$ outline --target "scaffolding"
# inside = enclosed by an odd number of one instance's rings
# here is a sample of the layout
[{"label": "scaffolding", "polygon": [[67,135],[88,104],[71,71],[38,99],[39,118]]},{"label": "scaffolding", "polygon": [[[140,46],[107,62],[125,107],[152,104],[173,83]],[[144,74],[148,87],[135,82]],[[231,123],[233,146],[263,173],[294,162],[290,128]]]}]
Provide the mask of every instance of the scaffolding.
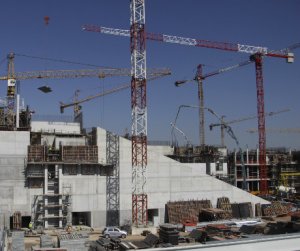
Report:
[{"label": "scaffolding", "polygon": [[[32,214],[31,218],[33,222],[35,228],[38,228],[40,226],[48,228],[50,227],[64,227],[72,223],[72,202],[71,197],[72,199],[71,189],[69,194],[68,192],[61,194],[49,194],[35,195],[32,205]],[[61,197],[62,202],[63,203],[59,204],[59,199]],[[59,226],[60,219],[62,223],[61,226]],[[59,212],[61,210],[62,214],[60,216]],[[47,199],[47,205],[44,204]]]},{"label": "scaffolding", "polygon": [[[169,157],[178,161],[182,163],[198,163],[215,162],[219,160],[221,159],[219,158],[224,158],[220,152],[218,147],[205,145],[206,146],[196,146],[189,145],[181,147],[175,145],[173,155],[170,155]],[[225,159],[222,161],[226,161]]]},{"label": "scaffolding", "polygon": [[43,188],[43,194],[34,196],[32,207],[32,219],[34,223],[34,226],[42,226],[46,228],[57,227],[61,228],[72,223],[71,198],[71,184],[61,184],[62,180],[61,179],[63,174],[75,170],[74,174],[80,173],[85,175],[98,174],[102,173],[99,169],[100,165],[98,162],[98,146],[60,146],[58,150],[46,145],[29,145],[28,150],[27,163],[25,172],[27,179],[28,187],[33,188]]},{"label": "scaffolding", "polygon": [[58,149],[54,149],[50,146],[44,145],[29,145],[28,148],[28,157],[27,161],[30,163],[43,162],[53,162],[74,163],[98,163],[98,146],[62,146]]},{"label": "scaffolding", "polygon": [[[276,192],[281,181],[283,176],[287,173],[291,173],[300,172],[300,162],[295,160],[294,159],[294,153],[283,148],[279,148],[277,149],[267,149],[266,154],[267,182],[268,181],[269,192]],[[258,149],[256,150],[247,150],[244,154],[246,173],[246,177],[247,187],[250,192],[255,193],[259,193],[260,189],[259,183],[260,179],[260,174],[259,153]],[[235,178],[235,184],[237,187],[241,187],[242,181],[242,177],[240,157],[235,151],[229,158],[229,170],[231,170],[231,175],[234,174]],[[300,186],[299,178],[291,175],[289,181],[289,185],[299,190]]]},{"label": "scaffolding", "polygon": [[106,216],[107,221],[107,225],[112,226],[119,226],[120,220],[120,182],[119,171],[120,173],[119,166],[119,136],[107,131],[106,136],[106,158],[107,164],[113,165],[113,171],[111,177],[110,175],[106,177],[106,196],[107,218]]}]

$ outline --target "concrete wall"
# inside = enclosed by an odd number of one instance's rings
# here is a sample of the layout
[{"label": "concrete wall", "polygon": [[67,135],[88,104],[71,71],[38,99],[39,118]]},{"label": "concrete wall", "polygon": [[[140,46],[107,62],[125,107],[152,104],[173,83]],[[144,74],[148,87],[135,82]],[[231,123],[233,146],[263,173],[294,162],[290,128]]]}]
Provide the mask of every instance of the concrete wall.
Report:
[{"label": "concrete wall", "polygon": [[[164,219],[165,205],[168,201],[172,201],[196,199],[210,199],[215,207],[218,198],[224,196],[229,197],[231,202],[239,202],[266,203],[265,201],[228,184],[205,174],[204,170],[205,164],[196,165],[182,164],[175,161],[161,154],[169,151],[164,147],[148,146],[148,152],[147,181],[146,192],[148,195],[148,209],[158,209],[160,222],[162,223]],[[29,132],[0,132],[1,141],[0,142],[0,224],[3,219],[2,215],[6,212],[6,222],[8,222],[8,218],[15,210],[20,210],[23,215],[30,215],[31,206],[34,194],[42,194],[42,189],[28,189],[25,185],[24,169],[27,152],[27,147],[30,141],[30,136]],[[106,177],[98,174],[92,175],[63,175],[61,178],[62,186],[67,186],[71,185],[72,193],[72,211],[77,212],[91,212],[91,222],[92,227],[102,227],[106,225]],[[131,198],[132,187],[131,180],[132,167],[131,162],[131,141],[120,137],[120,224],[131,222],[131,209],[132,205]],[[97,138],[99,149],[99,161],[105,163],[106,161],[106,130],[97,127]]]},{"label": "concrete wall", "polygon": [[[208,163],[210,167],[210,172],[209,174],[213,176],[219,175],[221,176],[225,176],[227,175],[227,171],[228,167],[227,168],[227,163],[223,163],[223,169],[218,171],[216,169],[216,163]],[[198,175],[203,174],[207,174],[207,164],[205,163],[180,163],[185,166],[185,165],[190,166],[197,169],[198,171]]]},{"label": "concrete wall", "polygon": [[80,123],[66,122],[56,122],[36,121],[32,121],[31,124],[31,131],[34,132],[50,132],[65,133],[69,134],[71,133],[76,134],[80,134]]},{"label": "concrete wall", "polygon": [[[148,209],[159,209],[159,218],[163,223],[165,206],[168,201],[172,201],[196,199],[210,199],[215,208],[218,197],[227,196],[231,202],[243,202],[262,203],[267,203],[266,201],[217,179],[208,175],[203,171],[205,164],[192,165],[179,163],[161,154],[160,147],[148,146],[147,180],[146,192],[148,195]],[[131,141],[120,137],[120,211],[120,218],[121,224],[131,219],[131,191],[132,193],[131,176],[132,169],[131,160]],[[106,143],[104,140],[105,130],[97,127],[97,131],[101,136],[97,139],[103,139],[98,141],[99,149],[105,149]],[[105,209],[105,193],[103,196],[103,209]],[[105,185],[101,186],[105,191]]]},{"label": "concrete wall", "polygon": [[30,137],[30,133],[28,132],[0,131],[0,204],[0,225],[3,225],[5,220],[6,225],[9,224],[9,217],[16,211],[21,211],[22,215],[30,215],[30,203],[32,195],[32,191],[30,191],[25,186],[25,178],[24,174],[25,168],[25,164],[27,153],[27,146],[29,145]]}]

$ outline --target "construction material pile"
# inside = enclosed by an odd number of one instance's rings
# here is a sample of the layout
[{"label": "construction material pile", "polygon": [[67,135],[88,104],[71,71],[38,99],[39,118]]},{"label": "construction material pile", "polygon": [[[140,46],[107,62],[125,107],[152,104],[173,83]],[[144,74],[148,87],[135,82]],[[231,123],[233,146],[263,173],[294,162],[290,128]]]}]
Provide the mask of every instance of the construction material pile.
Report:
[{"label": "construction material pile", "polygon": [[172,224],[183,223],[190,221],[191,222],[198,222],[199,212],[203,209],[213,208],[211,203],[210,200],[189,200],[191,201],[186,201],[168,202],[166,206],[167,208],[167,212],[168,222]]},{"label": "construction material pile", "polygon": [[290,207],[282,204],[282,203],[278,201],[274,201],[270,204],[266,205],[261,205],[262,215],[265,216],[269,216],[284,215],[289,213],[291,209]]},{"label": "construction material pile", "polygon": [[24,232],[22,231],[14,231],[16,232],[12,232],[12,251],[25,251],[24,236]]},{"label": "construction material pile", "polygon": [[86,246],[86,243],[88,239],[88,234],[86,233],[81,233],[73,232],[75,233],[59,234],[58,237],[58,243],[59,247],[65,248],[69,250],[76,251],[81,251],[88,250]]},{"label": "construction material pile", "polygon": [[174,224],[183,223],[181,224],[191,223],[204,222],[209,221],[226,220],[234,218],[253,218],[253,213],[252,206],[250,202],[242,203],[232,203],[231,205],[229,198],[225,197],[222,197],[217,199],[217,208],[213,208],[210,200],[196,200],[186,201],[168,202],[166,206],[167,210],[167,218],[169,223]]},{"label": "construction material pile", "polygon": [[161,225],[159,231],[159,237],[160,241],[165,243],[169,243],[173,245],[178,245],[178,241],[179,233],[176,226],[171,224],[163,224],[165,225]]},{"label": "construction material pile", "polygon": [[241,238],[241,232],[234,230],[231,229],[231,227],[224,224],[212,224],[199,228],[195,229],[189,234],[189,238],[194,239],[195,242],[205,243],[208,241],[217,241],[229,239],[236,239]]},{"label": "construction material pile", "polygon": [[44,234],[40,236],[40,247],[45,248],[51,248],[55,245],[53,245],[52,237],[50,235]]}]

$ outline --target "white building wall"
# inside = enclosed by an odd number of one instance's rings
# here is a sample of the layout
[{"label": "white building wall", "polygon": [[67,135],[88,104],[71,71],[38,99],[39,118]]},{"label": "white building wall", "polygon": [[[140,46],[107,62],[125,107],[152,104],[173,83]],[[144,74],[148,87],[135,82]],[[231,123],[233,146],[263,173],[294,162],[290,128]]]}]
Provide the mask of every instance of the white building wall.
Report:
[{"label": "white building wall", "polygon": [[[150,146],[148,148],[148,157],[146,194],[148,194],[148,209],[158,209],[159,213],[159,218],[162,224],[164,218],[165,204],[169,201],[200,199],[209,199],[215,207],[217,198],[224,196],[229,197],[231,202],[238,202],[267,203],[265,201],[217,179],[205,174],[205,164],[195,165],[179,163],[163,155],[161,151],[166,152],[165,148]],[[10,215],[17,210],[22,211],[22,215],[31,215],[31,206],[34,195],[42,193],[42,189],[28,189],[25,184],[25,179],[24,172],[26,163],[27,147],[30,142],[30,132],[9,132],[0,132],[0,214],[8,211]],[[105,226],[106,222],[106,177],[98,175],[63,175],[61,179],[62,185],[71,185],[72,189],[72,212],[91,212],[91,217],[92,227],[98,227]],[[132,191],[131,176],[132,171],[131,158],[131,141],[120,137],[120,219],[122,224],[131,220],[131,195]],[[99,158],[100,162],[106,163],[106,131],[100,128],[97,128],[98,136]],[[0,215],[0,221],[4,218]]]},{"label": "white building wall", "polygon": [[27,147],[30,141],[30,133],[26,131],[0,131],[0,201],[0,225],[9,224],[9,217],[16,211],[21,211],[23,215],[30,215],[32,194],[26,186],[24,173],[27,153]]},{"label": "white building wall", "polygon": [[58,150],[60,145],[67,146],[71,145],[74,146],[82,146],[86,145],[86,138],[84,137],[76,138],[78,137],[57,137],[56,135],[55,140],[55,146]]},{"label": "white building wall", "polygon": [[[204,173],[206,169],[205,164],[183,164],[164,156],[160,151],[160,147],[148,146],[148,156],[146,193],[148,194],[148,209],[159,209],[160,215],[160,219],[164,219],[164,212],[165,204],[169,201],[187,200],[196,199],[209,199],[215,207],[219,197],[227,196],[231,202],[250,202],[254,205],[256,203],[269,203],[262,199],[217,179]],[[131,220],[131,195],[132,191],[131,176],[132,169],[131,160],[131,141],[120,137],[120,202],[121,224],[128,220]],[[99,133],[98,142],[99,149],[105,149],[106,143],[103,139],[106,131],[98,127],[97,132]],[[105,204],[105,193],[102,200]],[[107,189],[103,186],[104,191]]]},{"label": "white building wall", "polygon": [[51,133],[55,132],[58,133],[75,134],[79,134],[81,133],[80,128],[80,123],[72,122],[57,122],[37,121],[32,121],[31,124],[31,131],[34,132],[47,132]]}]

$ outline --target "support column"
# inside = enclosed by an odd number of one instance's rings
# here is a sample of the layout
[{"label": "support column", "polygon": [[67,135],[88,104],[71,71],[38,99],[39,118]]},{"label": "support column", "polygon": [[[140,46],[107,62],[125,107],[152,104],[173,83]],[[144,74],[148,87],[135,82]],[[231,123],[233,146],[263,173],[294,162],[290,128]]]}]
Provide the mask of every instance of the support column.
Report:
[{"label": "support column", "polygon": [[44,226],[47,230],[48,226],[48,206],[47,208],[48,204],[48,165],[45,165],[44,172]]},{"label": "support column", "polygon": [[62,176],[62,165],[56,165],[55,167],[56,171],[58,168],[58,193],[60,194],[59,197],[59,203],[60,207],[59,208],[59,228],[62,228],[63,227],[62,222],[63,218],[61,217],[63,216],[62,211],[62,192],[63,194],[62,188],[62,184],[61,180]]},{"label": "support column", "polygon": [[249,151],[247,147],[246,154],[246,163],[249,164]]}]

